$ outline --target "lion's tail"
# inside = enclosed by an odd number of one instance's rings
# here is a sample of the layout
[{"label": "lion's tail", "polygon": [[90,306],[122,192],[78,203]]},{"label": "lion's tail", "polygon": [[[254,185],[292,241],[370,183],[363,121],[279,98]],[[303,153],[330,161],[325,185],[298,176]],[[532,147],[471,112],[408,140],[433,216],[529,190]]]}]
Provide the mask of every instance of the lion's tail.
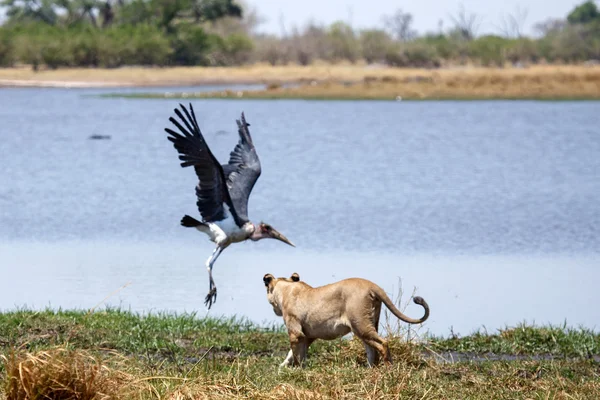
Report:
[{"label": "lion's tail", "polygon": [[404,314],[395,306],[391,300],[384,291],[379,286],[375,291],[376,296],[380,299],[393,314],[398,318],[405,322],[412,324],[418,324],[423,322],[428,319],[430,312],[429,307],[427,303],[423,298],[419,296],[415,296],[413,299],[414,303],[420,305],[424,308],[424,315],[419,319],[414,319],[409,317]]}]

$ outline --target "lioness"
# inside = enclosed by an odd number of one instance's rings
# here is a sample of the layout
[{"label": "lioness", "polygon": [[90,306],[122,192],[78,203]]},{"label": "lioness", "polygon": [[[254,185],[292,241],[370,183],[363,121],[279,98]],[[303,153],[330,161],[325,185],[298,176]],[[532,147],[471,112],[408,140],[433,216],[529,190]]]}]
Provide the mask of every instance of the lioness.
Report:
[{"label": "lioness", "polygon": [[308,348],[315,339],[331,340],[352,332],[364,342],[369,366],[377,365],[380,355],[386,363],[392,363],[387,341],[377,334],[382,301],[397,318],[413,325],[424,322],[429,316],[429,306],[423,298],[417,296],[412,300],[423,307],[425,312],[423,317],[419,319],[409,318],[396,308],[382,288],[370,281],[358,278],[352,278],[316,288],[300,281],[299,275],[295,273],[289,278],[276,278],[269,273],[262,277],[267,290],[267,298],[277,316],[282,316],[288,331],[291,349],[286,358],[280,366],[301,365],[306,357]]}]

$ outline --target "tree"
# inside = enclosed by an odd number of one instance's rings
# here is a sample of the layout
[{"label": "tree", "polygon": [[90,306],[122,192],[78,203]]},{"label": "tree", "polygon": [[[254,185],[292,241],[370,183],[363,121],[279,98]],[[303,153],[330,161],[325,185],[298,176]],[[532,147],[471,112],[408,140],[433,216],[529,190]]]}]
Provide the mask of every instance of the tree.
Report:
[{"label": "tree", "polygon": [[58,17],[56,12],[55,5],[51,0],[3,0],[1,4],[2,6],[7,8],[6,15],[10,22],[19,22],[37,21],[46,23],[50,25],[56,24]]},{"label": "tree", "polygon": [[242,18],[242,8],[231,0],[192,0],[192,10],[195,22],[197,23],[201,21],[214,21],[227,16],[232,16],[238,18]]},{"label": "tree", "polygon": [[567,17],[567,21],[571,24],[584,24],[589,23],[596,20],[600,20],[600,13],[594,1],[588,0],[575,8]]},{"label": "tree", "polygon": [[557,33],[561,31],[565,28],[567,24],[564,19],[557,19],[551,18],[544,21],[535,24],[534,29],[539,35],[543,37],[548,35]]},{"label": "tree", "polygon": [[333,23],[329,28],[327,35],[329,45],[331,49],[331,60],[347,60],[354,62],[358,55],[358,47],[355,35],[353,30],[347,23],[340,21]]},{"label": "tree", "polygon": [[522,8],[519,6],[517,6],[514,13],[502,16],[500,24],[499,29],[503,36],[507,38],[522,38],[525,22],[527,18],[528,12],[527,8]]},{"label": "tree", "polygon": [[405,42],[410,40],[416,37],[416,32],[412,28],[413,17],[410,13],[406,13],[399,9],[392,15],[383,17],[384,24],[389,33],[398,40]]},{"label": "tree", "polygon": [[7,15],[10,22],[40,21],[52,25],[61,25],[68,26],[80,24],[85,21],[94,27],[106,27],[113,24],[153,24],[170,32],[174,32],[173,22],[181,20],[183,21],[192,19],[194,23],[213,21],[229,16],[241,18],[243,9],[233,0],[116,0],[116,4],[110,2],[115,0],[1,0],[0,5],[7,8]]},{"label": "tree", "polygon": [[371,63],[384,60],[391,44],[391,39],[385,31],[376,29],[369,30],[363,30],[360,34],[360,38],[362,54],[367,63]]},{"label": "tree", "polygon": [[454,24],[454,28],[453,31],[459,35],[462,39],[467,40],[473,40],[475,37],[481,23],[481,18],[476,14],[467,12],[463,4],[461,4],[457,13],[453,16],[451,18]]},{"label": "tree", "polygon": [[242,7],[243,13],[243,18],[234,15],[230,16],[225,16],[216,20],[210,21],[206,26],[209,32],[225,37],[234,34],[243,34],[249,36],[258,36],[256,33],[257,27],[263,23],[264,19],[258,12],[255,7],[248,6],[245,1],[238,1],[237,3]]}]

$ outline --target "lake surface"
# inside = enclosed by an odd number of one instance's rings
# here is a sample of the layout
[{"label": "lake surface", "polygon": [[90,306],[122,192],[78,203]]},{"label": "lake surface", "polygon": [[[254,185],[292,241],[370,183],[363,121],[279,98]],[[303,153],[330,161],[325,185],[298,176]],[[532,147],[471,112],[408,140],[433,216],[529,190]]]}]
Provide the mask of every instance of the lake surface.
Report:
[{"label": "lake surface", "polygon": [[[427,299],[433,312],[421,330],[436,334],[467,333],[484,326],[490,331],[523,322],[581,325],[596,329],[600,317],[598,285],[600,274],[600,102],[535,102],[531,101],[443,102],[192,100],[200,126],[215,155],[224,163],[237,141],[235,118],[244,110],[264,169],[250,199],[250,219],[271,223],[297,245],[295,249],[273,240],[233,245],[220,256],[213,270],[220,296],[208,315],[243,316],[260,323],[279,321],[266,301],[262,277],[267,272],[284,277],[296,272],[313,287],[356,275],[375,281],[397,300],[399,287],[403,289],[402,305],[413,291]],[[179,100],[139,100],[95,97],[115,89],[26,89],[0,89],[0,160],[0,270],[3,282],[0,298],[1,311],[18,307],[89,308],[101,303],[143,312],[197,311],[204,316],[203,300],[209,285],[204,263],[214,247],[202,234],[178,225],[182,214],[196,215],[193,169],[180,169],[177,155],[163,130]],[[421,316],[419,307],[411,304],[405,311],[411,316]],[[111,140],[89,140],[94,135],[111,135]]]}]

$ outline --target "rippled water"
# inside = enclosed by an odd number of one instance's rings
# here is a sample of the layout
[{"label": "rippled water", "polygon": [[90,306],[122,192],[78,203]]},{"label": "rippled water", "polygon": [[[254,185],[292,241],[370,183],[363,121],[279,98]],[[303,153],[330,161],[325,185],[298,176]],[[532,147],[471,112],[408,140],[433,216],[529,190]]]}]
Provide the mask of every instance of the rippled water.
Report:
[{"label": "rippled water", "polygon": [[[451,326],[461,333],[484,325],[493,328],[524,321],[583,324],[594,328],[600,312],[588,308],[600,300],[593,284],[600,278],[600,178],[600,120],[597,102],[532,102],[528,101],[438,102],[193,100],[200,125],[215,155],[225,163],[237,139],[235,119],[244,110],[264,169],[250,200],[250,219],[269,222],[299,246],[295,249],[274,241],[234,245],[225,251],[214,267],[220,297],[210,314],[243,315],[259,322],[276,319],[265,299],[261,278],[266,272],[287,276],[295,271],[316,286],[353,275],[372,279],[394,296],[401,280],[406,293],[414,288],[431,303],[433,317],[424,325],[435,333],[446,333]],[[0,268],[10,287],[0,294],[0,309],[10,309],[16,306],[91,307],[126,282],[132,283],[107,302],[142,312],[162,310],[201,310],[208,283],[204,263],[214,246],[198,233],[178,226],[182,214],[195,214],[194,172],[179,168],[177,155],[163,132],[177,100],[108,99],[94,96],[104,90],[26,89],[1,89],[0,98],[2,177],[0,183]],[[92,134],[111,135],[111,140],[89,140]],[[421,311],[411,305],[406,312],[415,315]]]}]

